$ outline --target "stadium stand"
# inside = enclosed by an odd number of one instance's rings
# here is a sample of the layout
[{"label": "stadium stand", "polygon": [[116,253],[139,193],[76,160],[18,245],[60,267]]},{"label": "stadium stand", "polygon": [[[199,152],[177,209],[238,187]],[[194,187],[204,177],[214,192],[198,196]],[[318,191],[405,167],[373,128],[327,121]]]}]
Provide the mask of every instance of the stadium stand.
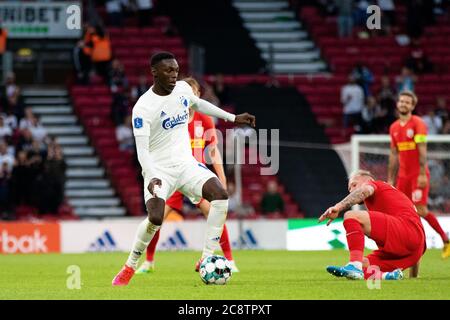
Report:
[{"label": "stadium stand", "polygon": [[[349,134],[345,137],[341,136],[342,126],[342,106],[340,102],[340,88],[346,83],[348,75],[356,64],[361,61],[371,70],[376,80],[371,87],[372,92],[378,92],[381,85],[381,77],[386,74],[393,84],[411,50],[409,46],[400,46],[396,40],[396,35],[405,32],[404,27],[406,23],[406,8],[404,4],[397,3],[395,14],[398,27],[393,29],[394,34],[363,39],[357,37],[359,30],[355,28],[353,37],[342,39],[338,37],[336,25],[336,16],[323,17],[316,6],[304,6],[299,13],[300,21],[306,25],[314,41],[319,45],[323,57],[329,64],[332,75],[307,79],[298,79],[293,84],[297,85],[298,90],[306,95],[319,121],[327,126],[326,131],[332,143],[340,143],[348,141]],[[449,79],[449,49],[447,45],[450,38],[449,19],[447,15],[438,18],[435,26],[427,26],[420,40],[421,48],[425,50],[435,67],[434,72],[419,75],[415,90],[419,97],[418,113],[423,114],[434,104],[437,96],[450,97],[446,88],[446,84]],[[434,48],[431,52],[428,48]]]}]

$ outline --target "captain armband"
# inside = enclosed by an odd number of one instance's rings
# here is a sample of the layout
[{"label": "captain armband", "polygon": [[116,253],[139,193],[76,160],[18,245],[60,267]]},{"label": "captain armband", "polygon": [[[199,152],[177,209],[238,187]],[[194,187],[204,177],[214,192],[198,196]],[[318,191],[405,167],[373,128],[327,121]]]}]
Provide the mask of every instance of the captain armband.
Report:
[{"label": "captain armband", "polygon": [[415,143],[426,143],[427,141],[427,136],[423,134],[418,134],[414,136],[414,139]]}]

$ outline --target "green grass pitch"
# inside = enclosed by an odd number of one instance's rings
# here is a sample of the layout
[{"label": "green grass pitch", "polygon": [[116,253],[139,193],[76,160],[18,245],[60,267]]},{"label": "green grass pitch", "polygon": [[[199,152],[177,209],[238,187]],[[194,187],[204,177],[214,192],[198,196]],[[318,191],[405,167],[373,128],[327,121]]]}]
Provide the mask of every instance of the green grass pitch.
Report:
[{"label": "green grass pitch", "polygon": [[[331,276],[324,269],[329,264],[345,264],[348,254],[345,250],[305,252],[273,251],[251,251],[243,250],[234,252],[235,259],[242,272],[233,274],[231,281],[225,286],[204,285],[201,281],[198,274],[193,271],[195,261],[199,256],[199,252],[188,251],[178,252],[157,252],[156,272],[146,275],[135,275],[128,287],[111,287],[111,280],[121,267],[127,257],[125,253],[52,254],[44,255],[0,255],[0,299],[132,299],[209,300],[236,299],[240,300],[279,299],[295,300],[308,299],[450,299],[450,259],[442,261],[438,250],[428,250],[422,260],[420,278],[400,281],[381,281],[381,289],[368,289],[366,281],[351,281]],[[81,271],[81,289],[68,289],[66,283],[69,276],[66,269],[71,265],[78,265]]]}]

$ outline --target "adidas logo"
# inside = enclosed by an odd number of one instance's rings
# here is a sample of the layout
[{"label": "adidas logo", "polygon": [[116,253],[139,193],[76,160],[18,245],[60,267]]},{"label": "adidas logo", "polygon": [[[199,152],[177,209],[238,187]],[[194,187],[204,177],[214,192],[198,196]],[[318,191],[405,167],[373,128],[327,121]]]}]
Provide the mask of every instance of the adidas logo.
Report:
[{"label": "adidas logo", "polygon": [[177,229],[173,235],[168,237],[168,238],[165,242],[161,243],[161,247],[165,249],[173,249],[171,250],[179,249],[187,249],[188,246],[186,241],[180,230]]},{"label": "adidas logo", "polygon": [[116,244],[109,231],[106,230],[103,234],[98,237],[95,241],[90,244],[88,251],[95,252],[115,251],[117,248]]},{"label": "adidas logo", "polygon": [[232,246],[235,247],[240,248],[255,249],[259,247],[258,243],[253,233],[250,229],[248,229],[244,231],[244,232],[239,238],[238,240],[232,243]]}]

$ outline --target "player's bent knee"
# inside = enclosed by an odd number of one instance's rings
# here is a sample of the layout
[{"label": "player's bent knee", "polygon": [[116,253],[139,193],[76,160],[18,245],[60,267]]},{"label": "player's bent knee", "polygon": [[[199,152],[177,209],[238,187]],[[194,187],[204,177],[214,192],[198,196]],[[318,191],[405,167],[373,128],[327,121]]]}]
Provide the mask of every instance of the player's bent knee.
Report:
[{"label": "player's bent knee", "polygon": [[159,226],[161,226],[163,222],[163,220],[164,220],[162,216],[152,215],[149,216],[149,221],[153,224]]},{"label": "player's bent knee", "polygon": [[228,200],[228,194],[226,190],[222,188],[223,189],[219,190],[213,194],[213,199],[211,200]]},{"label": "player's bent knee", "polygon": [[350,219],[354,219],[360,221],[365,217],[363,217],[367,212],[368,211],[353,210],[349,210],[351,211],[347,211],[344,215],[344,220]]},{"label": "player's bent knee", "polygon": [[159,198],[152,198],[146,202],[146,207],[148,215],[149,220],[152,224],[157,225],[162,225],[164,218],[164,212],[165,202],[163,199]]}]

